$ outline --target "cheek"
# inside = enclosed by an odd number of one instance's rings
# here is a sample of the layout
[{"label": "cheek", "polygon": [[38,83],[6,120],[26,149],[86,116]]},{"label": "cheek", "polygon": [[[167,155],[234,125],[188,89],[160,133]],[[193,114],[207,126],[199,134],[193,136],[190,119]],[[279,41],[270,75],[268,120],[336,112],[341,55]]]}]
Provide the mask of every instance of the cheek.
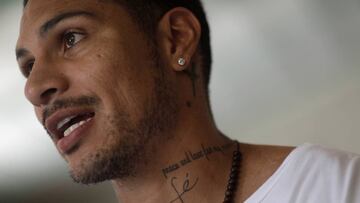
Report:
[{"label": "cheek", "polygon": [[148,82],[143,80],[139,80],[140,76],[130,71],[125,71],[119,66],[106,67],[112,70],[110,71],[104,71],[101,75],[97,75],[93,78],[98,84],[98,94],[103,102],[105,108],[108,115],[115,113],[125,113],[130,116],[131,122],[135,122],[144,116],[145,109],[149,102],[148,103],[149,98],[152,93],[152,85]]},{"label": "cheek", "polygon": [[113,59],[100,54],[96,54],[86,60],[79,61],[72,67],[77,67],[76,70],[72,71],[72,89],[79,95],[87,95],[91,96],[94,95],[100,99],[101,103],[99,107],[99,113],[105,116],[110,114],[119,107],[122,110],[129,110],[129,104],[133,102],[128,93],[130,87],[128,77],[129,74],[122,67],[126,66]]},{"label": "cheek", "polygon": [[146,58],[143,54],[138,55],[139,58],[132,56],[134,55],[133,51],[125,51],[125,47],[117,47],[109,45],[106,49],[101,49],[93,50],[91,55],[89,55],[80,62],[77,63],[77,75],[79,75],[73,82],[78,85],[79,89],[84,87],[92,94],[96,95],[101,99],[105,112],[122,111],[128,112],[136,120],[137,117],[142,116],[144,110],[152,94],[152,90],[154,85],[152,68],[154,70],[153,64],[149,62],[149,59],[145,60],[142,60]]}]

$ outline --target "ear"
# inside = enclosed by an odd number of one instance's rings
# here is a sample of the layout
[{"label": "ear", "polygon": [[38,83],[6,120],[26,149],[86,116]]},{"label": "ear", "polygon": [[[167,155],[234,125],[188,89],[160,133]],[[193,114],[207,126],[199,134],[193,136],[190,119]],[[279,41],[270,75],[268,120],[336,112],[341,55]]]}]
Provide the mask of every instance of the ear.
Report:
[{"label": "ear", "polygon": [[166,63],[175,71],[182,71],[188,68],[192,61],[197,50],[201,34],[201,27],[199,22],[192,12],[185,8],[178,7],[169,11],[163,16],[158,25],[157,40],[160,51],[164,57]]}]

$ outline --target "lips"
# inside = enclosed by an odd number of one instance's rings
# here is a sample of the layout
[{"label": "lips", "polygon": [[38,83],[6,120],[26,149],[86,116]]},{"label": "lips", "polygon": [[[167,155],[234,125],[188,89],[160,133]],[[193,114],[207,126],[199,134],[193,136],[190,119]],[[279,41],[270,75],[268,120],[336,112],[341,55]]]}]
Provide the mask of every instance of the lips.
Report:
[{"label": "lips", "polygon": [[89,127],[95,115],[94,111],[84,109],[80,110],[81,109],[68,109],[66,110],[60,110],[56,112],[48,118],[47,118],[45,122],[45,126],[48,131],[54,140],[59,150],[63,153],[67,152],[74,146],[78,143],[81,138],[85,135],[84,130]]}]

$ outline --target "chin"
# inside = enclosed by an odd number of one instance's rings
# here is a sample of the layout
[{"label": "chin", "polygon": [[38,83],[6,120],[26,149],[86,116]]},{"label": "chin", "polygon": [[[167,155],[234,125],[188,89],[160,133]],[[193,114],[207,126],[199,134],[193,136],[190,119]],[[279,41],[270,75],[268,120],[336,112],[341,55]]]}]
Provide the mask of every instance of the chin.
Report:
[{"label": "chin", "polygon": [[135,137],[129,137],[121,139],[112,139],[111,144],[101,144],[101,146],[94,147],[80,148],[71,155],[67,157],[71,177],[76,183],[85,184],[94,184],[115,179],[127,179],[125,178],[136,176],[135,168],[141,161],[140,157],[144,157],[143,150],[143,144],[136,142],[133,138]]}]

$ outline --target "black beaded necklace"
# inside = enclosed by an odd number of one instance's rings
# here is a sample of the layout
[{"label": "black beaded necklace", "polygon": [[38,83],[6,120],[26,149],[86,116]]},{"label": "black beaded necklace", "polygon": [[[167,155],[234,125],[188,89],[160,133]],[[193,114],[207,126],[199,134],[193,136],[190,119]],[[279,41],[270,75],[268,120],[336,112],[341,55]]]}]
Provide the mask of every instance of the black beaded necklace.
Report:
[{"label": "black beaded necklace", "polygon": [[237,186],[238,179],[239,175],[241,162],[242,158],[242,155],[239,150],[239,144],[240,143],[236,142],[237,146],[237,148],[233,153],[232,165],[231,168],[228,182],[223,203],[233,203],[234,201],[234,196]]}]

